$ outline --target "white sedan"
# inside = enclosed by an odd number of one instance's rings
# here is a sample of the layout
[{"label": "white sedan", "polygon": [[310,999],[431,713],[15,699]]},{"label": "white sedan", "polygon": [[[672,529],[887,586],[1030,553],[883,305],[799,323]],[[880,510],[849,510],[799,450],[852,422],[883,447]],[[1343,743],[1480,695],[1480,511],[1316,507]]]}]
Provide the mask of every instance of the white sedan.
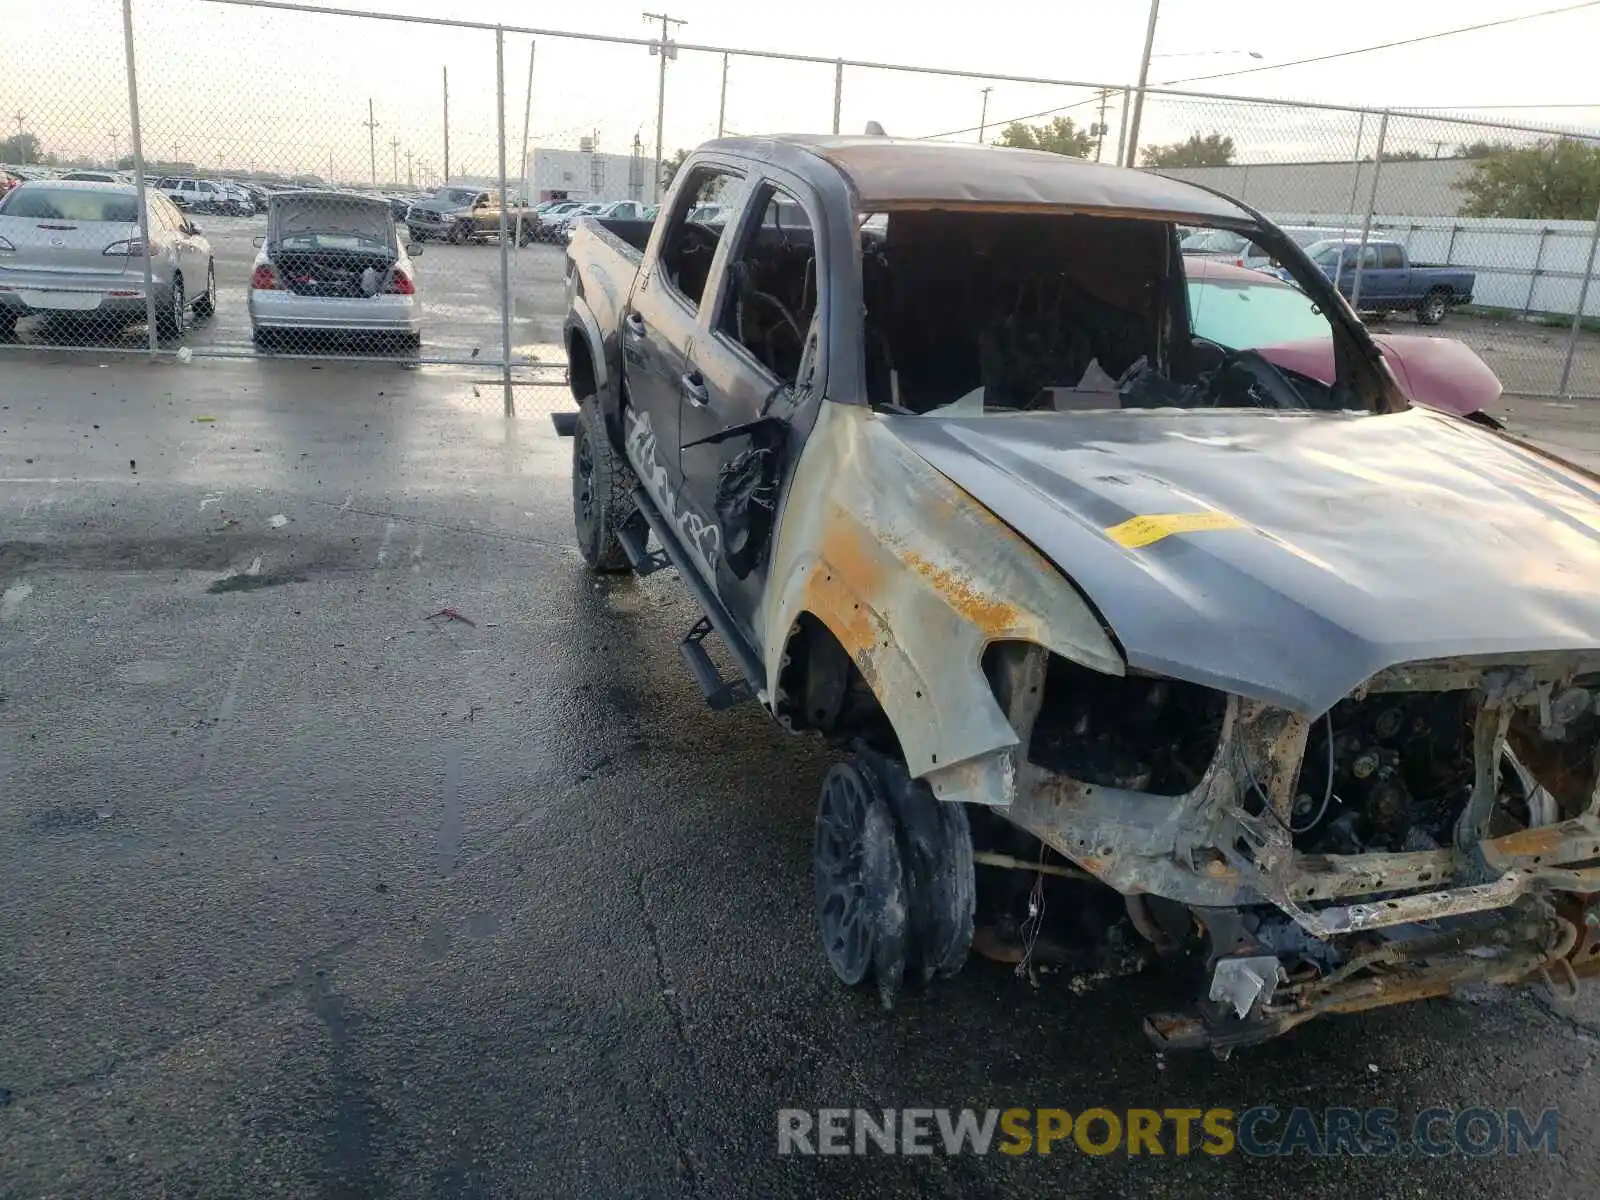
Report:
[{"label": "white sedan", "polygon": [[256,239],[259,249],[252,272],[248,304],[254,338],[259,346],[300,334],[328,332],[396,335],[413,348],[420,343],[422,308],[410,252],[400,243],[388,200],[331,190],[278,193],[269,198],[266,236]]}]

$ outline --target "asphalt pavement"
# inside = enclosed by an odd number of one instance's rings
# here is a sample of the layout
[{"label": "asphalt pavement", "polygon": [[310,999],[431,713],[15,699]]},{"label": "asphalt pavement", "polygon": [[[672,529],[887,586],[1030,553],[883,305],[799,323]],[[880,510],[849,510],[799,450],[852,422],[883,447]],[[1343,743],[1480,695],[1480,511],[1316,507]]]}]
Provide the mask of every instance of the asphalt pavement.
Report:
[{"label": "asphalt pavement", "polygon": [[[525,391],[516,423],[482,413],[469,372],[294,362],[148,363],[10,351],[0,371],[0,1197],[1142,1196],[1593,1196],[1598,1185],[1600,1006],[1589,993],[1567,1008],[1537,993],[1489,993],[1316,1023],[1231,1059],[1153,1055],[1138,1018],[1188,999],[1161,971],[1077,989],[1059,974],[1028,982],[985,960],[886,1011],[833,981],[812,932],[810,854],[816,788],[831,756],[746,708],[713,715],[698,698],[674,645],[695,617],[673,575],[596,580],[571,545],[567,445],[534,413],[560,396]],[[1065,1143],[1049,1155],[779,1157],[778,1109],[867,1106],[1245,1109],[1261,1106],[1560,1109],[1558,1155],[1341,1158],[1087,1154]],[[1518,428],[1600,462],[1600,410],[1525,405],[1510,412]]]}]

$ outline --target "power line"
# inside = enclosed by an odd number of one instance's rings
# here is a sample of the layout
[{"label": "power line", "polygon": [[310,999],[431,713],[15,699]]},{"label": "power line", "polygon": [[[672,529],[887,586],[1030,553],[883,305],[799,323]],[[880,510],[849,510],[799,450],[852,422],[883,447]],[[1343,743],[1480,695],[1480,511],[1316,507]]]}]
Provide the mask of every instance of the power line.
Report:
[{"label": "power line", "polygon": [[1600,6],[1600,0],[1583,0],[1583,2],[1527,14],[1432,33],[1394,41],[1296,60],[1167,81],[1157,86],[1206,81],[1317,63],[1426,42],[1455,35],[1514,24],[1534,19]]}]

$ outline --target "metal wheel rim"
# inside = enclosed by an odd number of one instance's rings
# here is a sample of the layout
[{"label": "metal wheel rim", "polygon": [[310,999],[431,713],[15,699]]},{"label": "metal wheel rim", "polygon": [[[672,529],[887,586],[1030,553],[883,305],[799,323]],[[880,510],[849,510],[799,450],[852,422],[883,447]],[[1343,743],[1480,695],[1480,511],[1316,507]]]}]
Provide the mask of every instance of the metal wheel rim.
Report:
[{"label": "metal wheel rim", "polygon": [[586,530],[592,528],[595,518],[594,474],[595,468],[593,449],[589,439],[580,428],[575,439],[575,499],[579,519]]},{"label": "metal wheel rim", "polygon": [[838,975],[850,985],[866,977],[872,959],[872,918],[865,889],[864,834],[870,797],[854,770],[835,768],[825,780],[818,815],[815,854],[815,873],[818,925],[826,956]]},{"label": "metal wheel rim", "polygon": [[1443,298],[1437,295],[1428,297],[1426,303],[1426,314],[1432,321],[1443,317],[1445,306]]}]

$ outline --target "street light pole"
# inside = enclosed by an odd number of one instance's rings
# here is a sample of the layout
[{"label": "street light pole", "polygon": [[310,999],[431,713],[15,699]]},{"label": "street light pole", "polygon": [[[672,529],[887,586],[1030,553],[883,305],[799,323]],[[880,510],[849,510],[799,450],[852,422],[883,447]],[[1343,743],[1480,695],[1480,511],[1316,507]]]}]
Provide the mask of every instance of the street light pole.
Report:
[{"label": "street light pole", "polygon": [[392,178],[394,186],[398,186],[399,182],[398,167],[400,139],[397,136],[391,139],[392,163]]},{"label": "street light pole", "polygon": [[663,161],[664,115],[666,68],[668,57],[676,57],[676,46],[669,41],[669,23],[679,27],[688,22],[663,13],[646,13],[641,14],[645,21],[661,21],[661,40],[651,47],[651,54],[660,54],[655,161],[655,169],[652,190],[652,200],[657,204],[660,200],[661,178]]},{"label": "street light pole", "polygon": [[1150,0],[1149,15],[1136,92],[1133,99],[1132,109],[1128,124],[1128,131],[1125,166],[1135,166],[1138,152],[1138,138],[1158,17],[1159,0]]},{"label": "street light pole", "polygon": [[375,131],[380,126],[375,120],[373,109],[373,101],[369,97],[369,120],[363,124],[369,129],[369,158],[370,180],[372,187],[376,187]]},{"label": "street light pole", "polygon": [[980,124],[978,132],[978,144],[983,144],[985,139],[987,106],[990,94],[993,90],[992,86],[986,86],[981,89],[982,96],[980,114]]},{"label": "street light pole", "polygon": [[449,101],[448,68],[444,66],[443,71],[443,175],[442,182],[447,183],[450,177],[449,114]]}]

